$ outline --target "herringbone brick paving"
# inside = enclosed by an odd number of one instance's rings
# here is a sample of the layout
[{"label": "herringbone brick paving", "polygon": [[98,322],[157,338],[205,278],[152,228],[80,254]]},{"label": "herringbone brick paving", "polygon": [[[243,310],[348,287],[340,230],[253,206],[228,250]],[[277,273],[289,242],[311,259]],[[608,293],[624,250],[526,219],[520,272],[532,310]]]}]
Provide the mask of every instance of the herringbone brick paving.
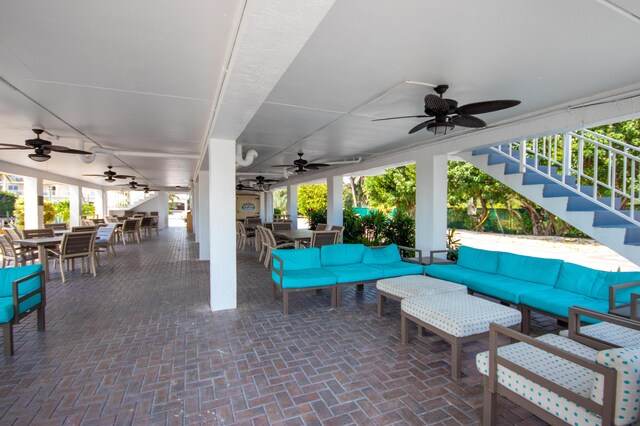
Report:
[{"label": "herringbone brick paving", "polygon": [[[302,293],[291,296],[291,315],[281,315],[281,301],[272,301],[268,271],[259,264],[250,248],[238,254],[238,310],[212,313],[209,309],[208,262],[197,260],[197,246],[183,229],[170,228],[138,244],[118,245],[116,257],[103,258],[97,279],[74,271],[63,285],[56,270],[48,286],[47,331],[37,333],[34,318],[29,318],[15,328],[16,356],[0,359],[0,424],[88,424],[217,424],[278,425],[417,424],[461,425],[478,424],[481,415],[482,393],[481,376],[475,371],[474,354],[487,348],[486,342],[465,345],[464,377],[456,382],[450,378],[448,345],[435,336],[413,338],[409,346],[399,344],[399,304],[390,301],[384,318],[375,315],[376,293],[370,284],[363,293],[349,287],[343,291],[343,307],[331,310],[329,294]],[[501,423],[529,425],[543,423],[507,401],[501,400]],[[555,328],[551,322],[537,322],[537,332]]]}]

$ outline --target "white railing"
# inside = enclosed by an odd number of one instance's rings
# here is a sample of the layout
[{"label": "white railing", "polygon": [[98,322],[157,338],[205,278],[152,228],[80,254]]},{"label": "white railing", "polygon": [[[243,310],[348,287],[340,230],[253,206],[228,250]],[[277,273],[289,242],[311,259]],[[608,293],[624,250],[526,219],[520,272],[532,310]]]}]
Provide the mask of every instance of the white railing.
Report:
[{"label": "white railing", "polygon": [[[509,144],[494,146],[492,150],[518,162],[520,172],[530,171],[550,178],[568,190],[587,198],[598,205],[639,226],[640,222],[635,219],[636,204],[639,198],[640,147],[635,146],[586,129],[582,129],[574,132],[568,132],[562,135],[557,134]],[[623,210],[616,209],[619,205],[623,206]],[[609,199],[601,198],[608,195]]]}]

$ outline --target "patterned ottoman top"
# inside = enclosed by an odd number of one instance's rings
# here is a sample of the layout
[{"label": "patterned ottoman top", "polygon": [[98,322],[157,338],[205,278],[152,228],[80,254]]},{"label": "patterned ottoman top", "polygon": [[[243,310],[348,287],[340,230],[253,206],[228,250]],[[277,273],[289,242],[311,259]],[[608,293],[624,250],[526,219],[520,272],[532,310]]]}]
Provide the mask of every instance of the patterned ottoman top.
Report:
[{"label": "patterned ottoman top", "polygon": [[376,285],[377,289],[400,298],[404,298],[422,295],[450,292],[462,292],[466,294],[467,289],[466,286],[435,278],[422,275],[410,275],[398,277],[378,280]]},{"label": "patterned ottoman top", "polygon": [[494,322],[507,327],[518,325],[521,321],[521,314],[518,310],[480,298],[457,292],[442,293],[418,296],[403,299],[401,303],[401,310],[406,313],[455,337],[464,337],[488,332],[490,323]]}]

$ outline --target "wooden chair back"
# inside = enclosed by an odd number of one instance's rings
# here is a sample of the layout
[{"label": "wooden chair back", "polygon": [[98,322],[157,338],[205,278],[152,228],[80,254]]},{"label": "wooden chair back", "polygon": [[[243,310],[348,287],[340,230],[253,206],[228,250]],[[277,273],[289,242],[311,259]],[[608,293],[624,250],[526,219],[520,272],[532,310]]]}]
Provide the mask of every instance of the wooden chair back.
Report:
[{"label": "wooden chair back", "polygon": [[105,226],[98,228],[97,232],[96,233],[96,238],[97,240],[106,241],[110,241],[115,231],[117,224],[115,223],[110,223]]},{"label": "wooden chair back", "polygon": [[24,239],[39,238],[45,238],[54,237],[55,235],[54,230],[52,229],[34,229],[26,230],[27,229],[23,230],[23,235]]},{"label": "wooden chair back", "polygon": [[272,229],[275,230],[291,230],[292,228],[292,223],[290,222],[274,222],[272,225]]},{"label": "wooden chair back", "polygon": [[5,227],[6,228],[2,228],[3,233],[9,237],[11,241],[22,239],[21,235],[13,228]]},{"label": "wooden chair back", "polygon": [[89,255],[93,253],[94,249],[94,245],[96,234],[96,230],[80,232],[73,232],[64,234],[61,244],[61,252],[62,256],[74,256]]},{"label": "wooden chair back", "polygon": [[337,244],[339,239],[340,231],[332,230],[326,231],[313,231],[310,243],[310,247],[321,247],[325,245],[332,245]]},{"label": "wooden chair back", "polygon": [[7,234],[0,234],[0,254],[2,254],[3,258],[14,258],[15,254],[13,242]]},{"label": "wooden chair back", "polygon": [[151,211],[150,213],[149,211],[149,216],[156,217],[160,216],[158,215],[160,214],[156,211]]},{"label": "wooden chair back", "polygon": [[246,217],[244,223],[246,225],[258,225],[262,224],[262,221],[260,217]]},{"label": "wooden chair back", "polygon": [[147,217],[143,217],[141,222],[141,226],[144,228],[152,226],[153,218],[149,216]]},{"label": "wooden chair back", "polygon": [[105,219],[98,218],[96,219],[92,219],[92,221],[94,224],[95,225],[101,225],[106,223]]},{"label": "wooden chair back", "polygon": [[134,219],[129,219],[125,220],[122,226],[122,232],[135,232],[137,228],[138,220]]},{"label": "wooden chair back", "polygon": [[328,229],[328,225],[324,223],[318,223],[315,230],[318,231],[324,231]]},{"label": "wooden chair back", "polygon": [[68,228],[67,224],[65,223],[52,223],[50,224],[45,224],[44,227],[45,229],[62,230],[67,230]]},{"label": "wooden chair back", "polygon": [[72,232],[83,232],[94,231],[96,230],[96,226],[94,225],[90,225],[92,226],[78,226],[72,227]]}]

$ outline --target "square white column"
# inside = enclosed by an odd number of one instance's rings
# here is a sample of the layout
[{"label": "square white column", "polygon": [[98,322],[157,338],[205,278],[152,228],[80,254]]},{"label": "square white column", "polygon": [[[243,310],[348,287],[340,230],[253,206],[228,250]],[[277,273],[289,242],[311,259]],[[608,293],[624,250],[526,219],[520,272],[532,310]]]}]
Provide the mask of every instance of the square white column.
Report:
[{"label": "square white column", "polygon": [[425,250],[426,255],[431,250],[437,250],[446,248],[447,215],[447,156],[418,153],[416,159],[416,247]]},{"label": "square white column", "polygon": [[71,227],[76,226],[80,226],[81,222],[82,208],[82,190],[80,186],[69,185],[69,191],[70,223]]},{"label": "square white column", "polygon": [[197,176],[193,183],[192,188],[192,197],[191,201],[192,215],[192,226],[195,239],[196,243],[199,241],[198,228],[198,220],[199,216],[198,209],[198,181]]},{"label": "square white column", "polygon": [[198,175],[199,177],[198,190],[198,226],[199,258],[203,260],[207,260],[210,259],[210,246],[209,231],[210,227],[209,202],[210,179],[209,172],[201,170]]},{"label": "square white column", "polygon": [[237,305],[236,237],[235,231],[236,215],[235,148],[236,144],[234,140],[211,139],[209,146],[209,185],[210,189],[209,204],[211,256],[210,265],[210,302],[212,311],[235,309]]},{"label": "square white column", "polygon": [[159,229],[163,229],[168,227],[169,205],[169,193],[165,191],[160,191],[157,196],[159,201],[158,214],[158,225]]},{"label": "square white column", "polygon": [[292,229],[297,229],[298,204],[298,185],[287,185],[287,213],[289,214],[292,221]]},{"label": "square white column", "polygon": [[24,177],[24,201],[25,223],[25,229],[40,229],[44,227],[44,207],[43,184],[42,178]]},{"label": "square white column", "polygon": [[334,176],[327,178],[327,223],[330,227],[332,225],[343,226],[343,175],[338,176]]},{"label": "square white column", "polygon": [[105,206],[106,206],[105,201],[105,195],[104,195],[106,191],[98,191],[97,189],[96,194],[94,201],[95,212],[98,218],[102,218],[106,217]]},{"label": "square white column", "polygon": [[272,222],[274,218],[274,196],[273,192],[269,191],[269,192],[264,193],[265,207],[264,220],[262,221],[267,222]]}]

